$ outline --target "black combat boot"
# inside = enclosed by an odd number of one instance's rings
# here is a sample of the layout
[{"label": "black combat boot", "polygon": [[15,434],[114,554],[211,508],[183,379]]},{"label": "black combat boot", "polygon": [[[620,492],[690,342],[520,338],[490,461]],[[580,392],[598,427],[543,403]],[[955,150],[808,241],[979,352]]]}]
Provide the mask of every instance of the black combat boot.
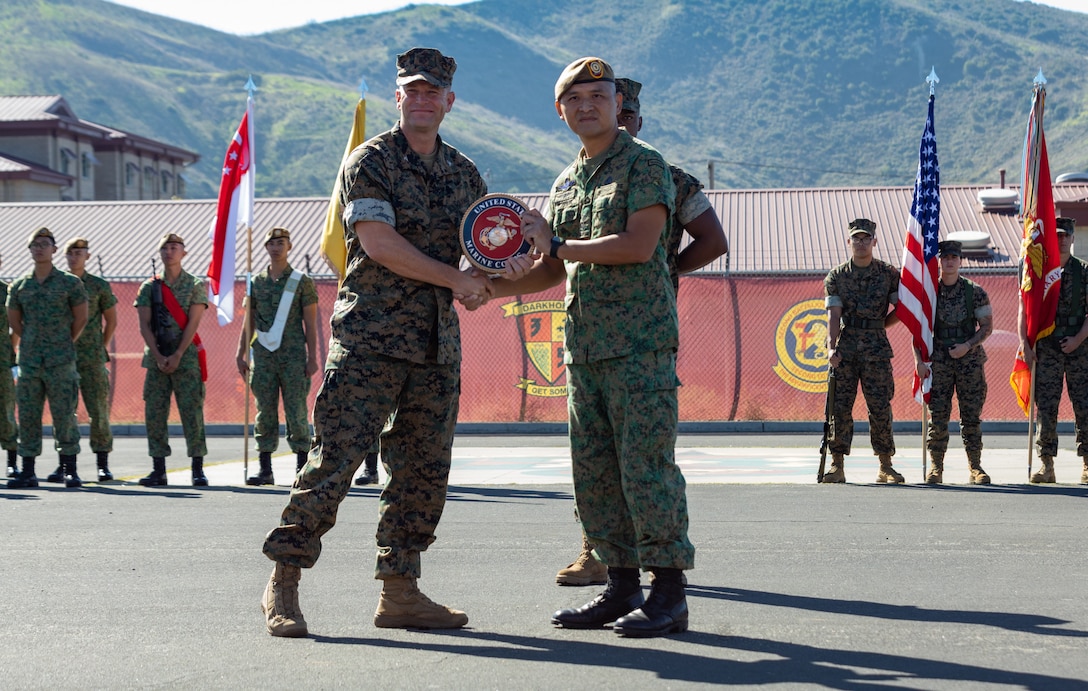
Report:
[{"label": "black combat boot", "polygon": [[6,472],[8,478],[14,478],[18,473],[17,458],[18,458],[16,450],[7,450],[7,468]]},{"label": "black combat boot", "polygon": [[192,457],[191,469],[192,479],[192,486],[197,487],[201,487],[208,486],[208,480],[205,475],[203,469],[203,457],[197,456]]},{"label": "black combat boot", "polygon": [[251,486],[272,485],[274,484],[271,455],[271,452],[259,452],[259,472],[251,476],[246,479],[246,484]]},{"label": "black combat boot", "polygon": [[306,463],[308,458],[308,452],[302,451],[296,453],[296,474],[300,471]]},{"label": "black combat boot", "polygon": [[359,486],[364,486],[370,484],[377,484],[378,480],[377,462],[378,458],[378,454],[372,453],[366,455],[364,463],[364,471],[355,479],[355,484]]},{"label": "black combat boot", "polygon": [[682,632],[688,630],[688,611],[684,589],[682,570],[673,568],[652,568],[654,575],[650,596],[640,608],[616,620],[613,629],[617,634],[627,637],[653,637]]},{"label": "black combat boot", "polygon": [[38,480],[35,474],[35,457],[23,457],[23,465],[22,469],[16,476],[9,480],[7,486],[9,489],[32,488],[39,486]]},{"label": "black combat boot", "polygon": [[141,486],[167,486],[168,484],[164,457],[153,457],[153,471],[147,476],[138,481]]},{"label": "black combat boot", "polygon": [[620,568],[608,567],[608,580],[605,590],[590,602],[580,607],[557,611],[552,618],[552,624],[559,627],[574,629],[585,629],[600,628],[636,610],[645,603],[639,580],[639,572],[637,568]]},{"label": "black combat boot", "polygon": [[114,478],[108,466],[108,452],[97,452],[97,477],[99,482],[112,481]]},{"label": "black combat boot", "polygon": [[77,488],[82,486],[82,482],[77,473],[77,456],[73,454],[71,455],[62,455],[61,457],[64,470],[64,478],[65,486],[69,488]]},{"label": "black combat boot", "polygon": [[63,464],[63,456],[59,456],[58,465],[55,470],[46,477],[45,481],[51,483],[61,483],[65,481],[65,470]]}]

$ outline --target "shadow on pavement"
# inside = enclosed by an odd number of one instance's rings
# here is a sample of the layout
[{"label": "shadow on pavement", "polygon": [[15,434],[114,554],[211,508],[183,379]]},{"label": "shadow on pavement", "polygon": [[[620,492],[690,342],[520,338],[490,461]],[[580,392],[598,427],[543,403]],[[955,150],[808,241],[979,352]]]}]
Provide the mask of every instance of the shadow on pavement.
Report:
[{"label": "shadow on pavement", "polygon": [[[376,638],[310,636],[317,643],[399,648],[487,658],[549,663],[580,664],[601,670],[608,668],[649,670],[663,680],[738,686],[792,683],[839,689],[876,688],[895,681],[916,686],[923,680],[970,682],[1039,690],[1088,688],[1083,680],[1004,670],[885,653],[823,649],[812,646],[691,631],[671,638],[670,642],[691,644],[690,651],[663,650],[649,645],[613,644],[614,634],[610,630],[571,632],[577,639],[544,638],[487,633],[470,630],[424,632],[409,642]],[[751,661],[721,659],[719,651],[727,649],[765,655],[773,658]],[[429,641],[428,637],[451,639]]]},{"label": "shadow on pavement", "polygon": [[1088,632],[1072,629],[1054,628],[1071,622],[1044,616],[1019,613],[930,609],[866,601],[823,598],[734,588],[690,585],[686,591],[689,596],[727,600],[767,606],[783,607],[835,614],[872,617],[881,619],[935,623],[951,623],[987,626],[1019,632],[1050,636],[1088,638]]}]

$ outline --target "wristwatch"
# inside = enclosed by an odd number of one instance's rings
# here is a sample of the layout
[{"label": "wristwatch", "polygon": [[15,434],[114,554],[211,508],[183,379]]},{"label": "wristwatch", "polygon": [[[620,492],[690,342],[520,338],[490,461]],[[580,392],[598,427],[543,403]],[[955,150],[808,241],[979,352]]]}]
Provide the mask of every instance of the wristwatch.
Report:
[{"label": "wristwatch", "polygon": [[557,252],[560,247],[565,244],[566,240],[558,236],[552,236],[550,243],[549,256],[558,259]]}]

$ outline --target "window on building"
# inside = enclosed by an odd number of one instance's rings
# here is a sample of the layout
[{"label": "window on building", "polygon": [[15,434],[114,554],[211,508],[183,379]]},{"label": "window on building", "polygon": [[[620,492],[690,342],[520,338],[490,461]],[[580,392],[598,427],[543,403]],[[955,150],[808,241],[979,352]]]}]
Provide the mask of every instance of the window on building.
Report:
[{"label": "window on building", "polygon": [[125,167],[125,185],[129,187],[134,186],[138,183],[139,167],[135,164],[131,163],[127,163]]},{"label": "window on building", "polygon": [[61,155],[61,172],[66,175],[72,175],[74,163],[77,159],[75,152],[63,146],[60,151]]},{"label": "window on building", "polygon": [[157,188],[156,184],[157,176],[156,170],[150,166],[145,166],[144,171],[144,195],[149,196],[153,196]]},{"label": "window on building", "polygon": [[186,190],[187,180],[184,174],[178,173],[176,180],[176,196],[180,198],[184,198]]},{"label": "window on building", "polygon": [[163,196],[169,196],[171,192],[173,176],[169,171],[161,171],[161,192]]},{"label": "window on building", "polygon": [[93,164],[93,157],[87,153],[83,153],[81,156],[81,175],[85,180],[91,176],[91,168]]}]

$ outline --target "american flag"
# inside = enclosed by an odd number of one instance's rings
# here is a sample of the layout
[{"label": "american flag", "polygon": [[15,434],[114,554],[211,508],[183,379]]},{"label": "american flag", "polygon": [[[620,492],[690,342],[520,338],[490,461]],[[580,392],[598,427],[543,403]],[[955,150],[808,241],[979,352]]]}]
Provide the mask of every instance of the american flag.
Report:
[{"label": "american flag", "polygon": [[[911,333],[914,346],[920,354],[923,362],[930,363],[932,354],[938,272],[937,252],[938,248],[940,204],[939,173],[934,125],[934,96],[930,94],[927,118],[919,149],[919,162],[904,249],[896,314]],[[915,399],[920,403],[929,403],[932,374],[922,381],[915,372],[912,389]]]}]

